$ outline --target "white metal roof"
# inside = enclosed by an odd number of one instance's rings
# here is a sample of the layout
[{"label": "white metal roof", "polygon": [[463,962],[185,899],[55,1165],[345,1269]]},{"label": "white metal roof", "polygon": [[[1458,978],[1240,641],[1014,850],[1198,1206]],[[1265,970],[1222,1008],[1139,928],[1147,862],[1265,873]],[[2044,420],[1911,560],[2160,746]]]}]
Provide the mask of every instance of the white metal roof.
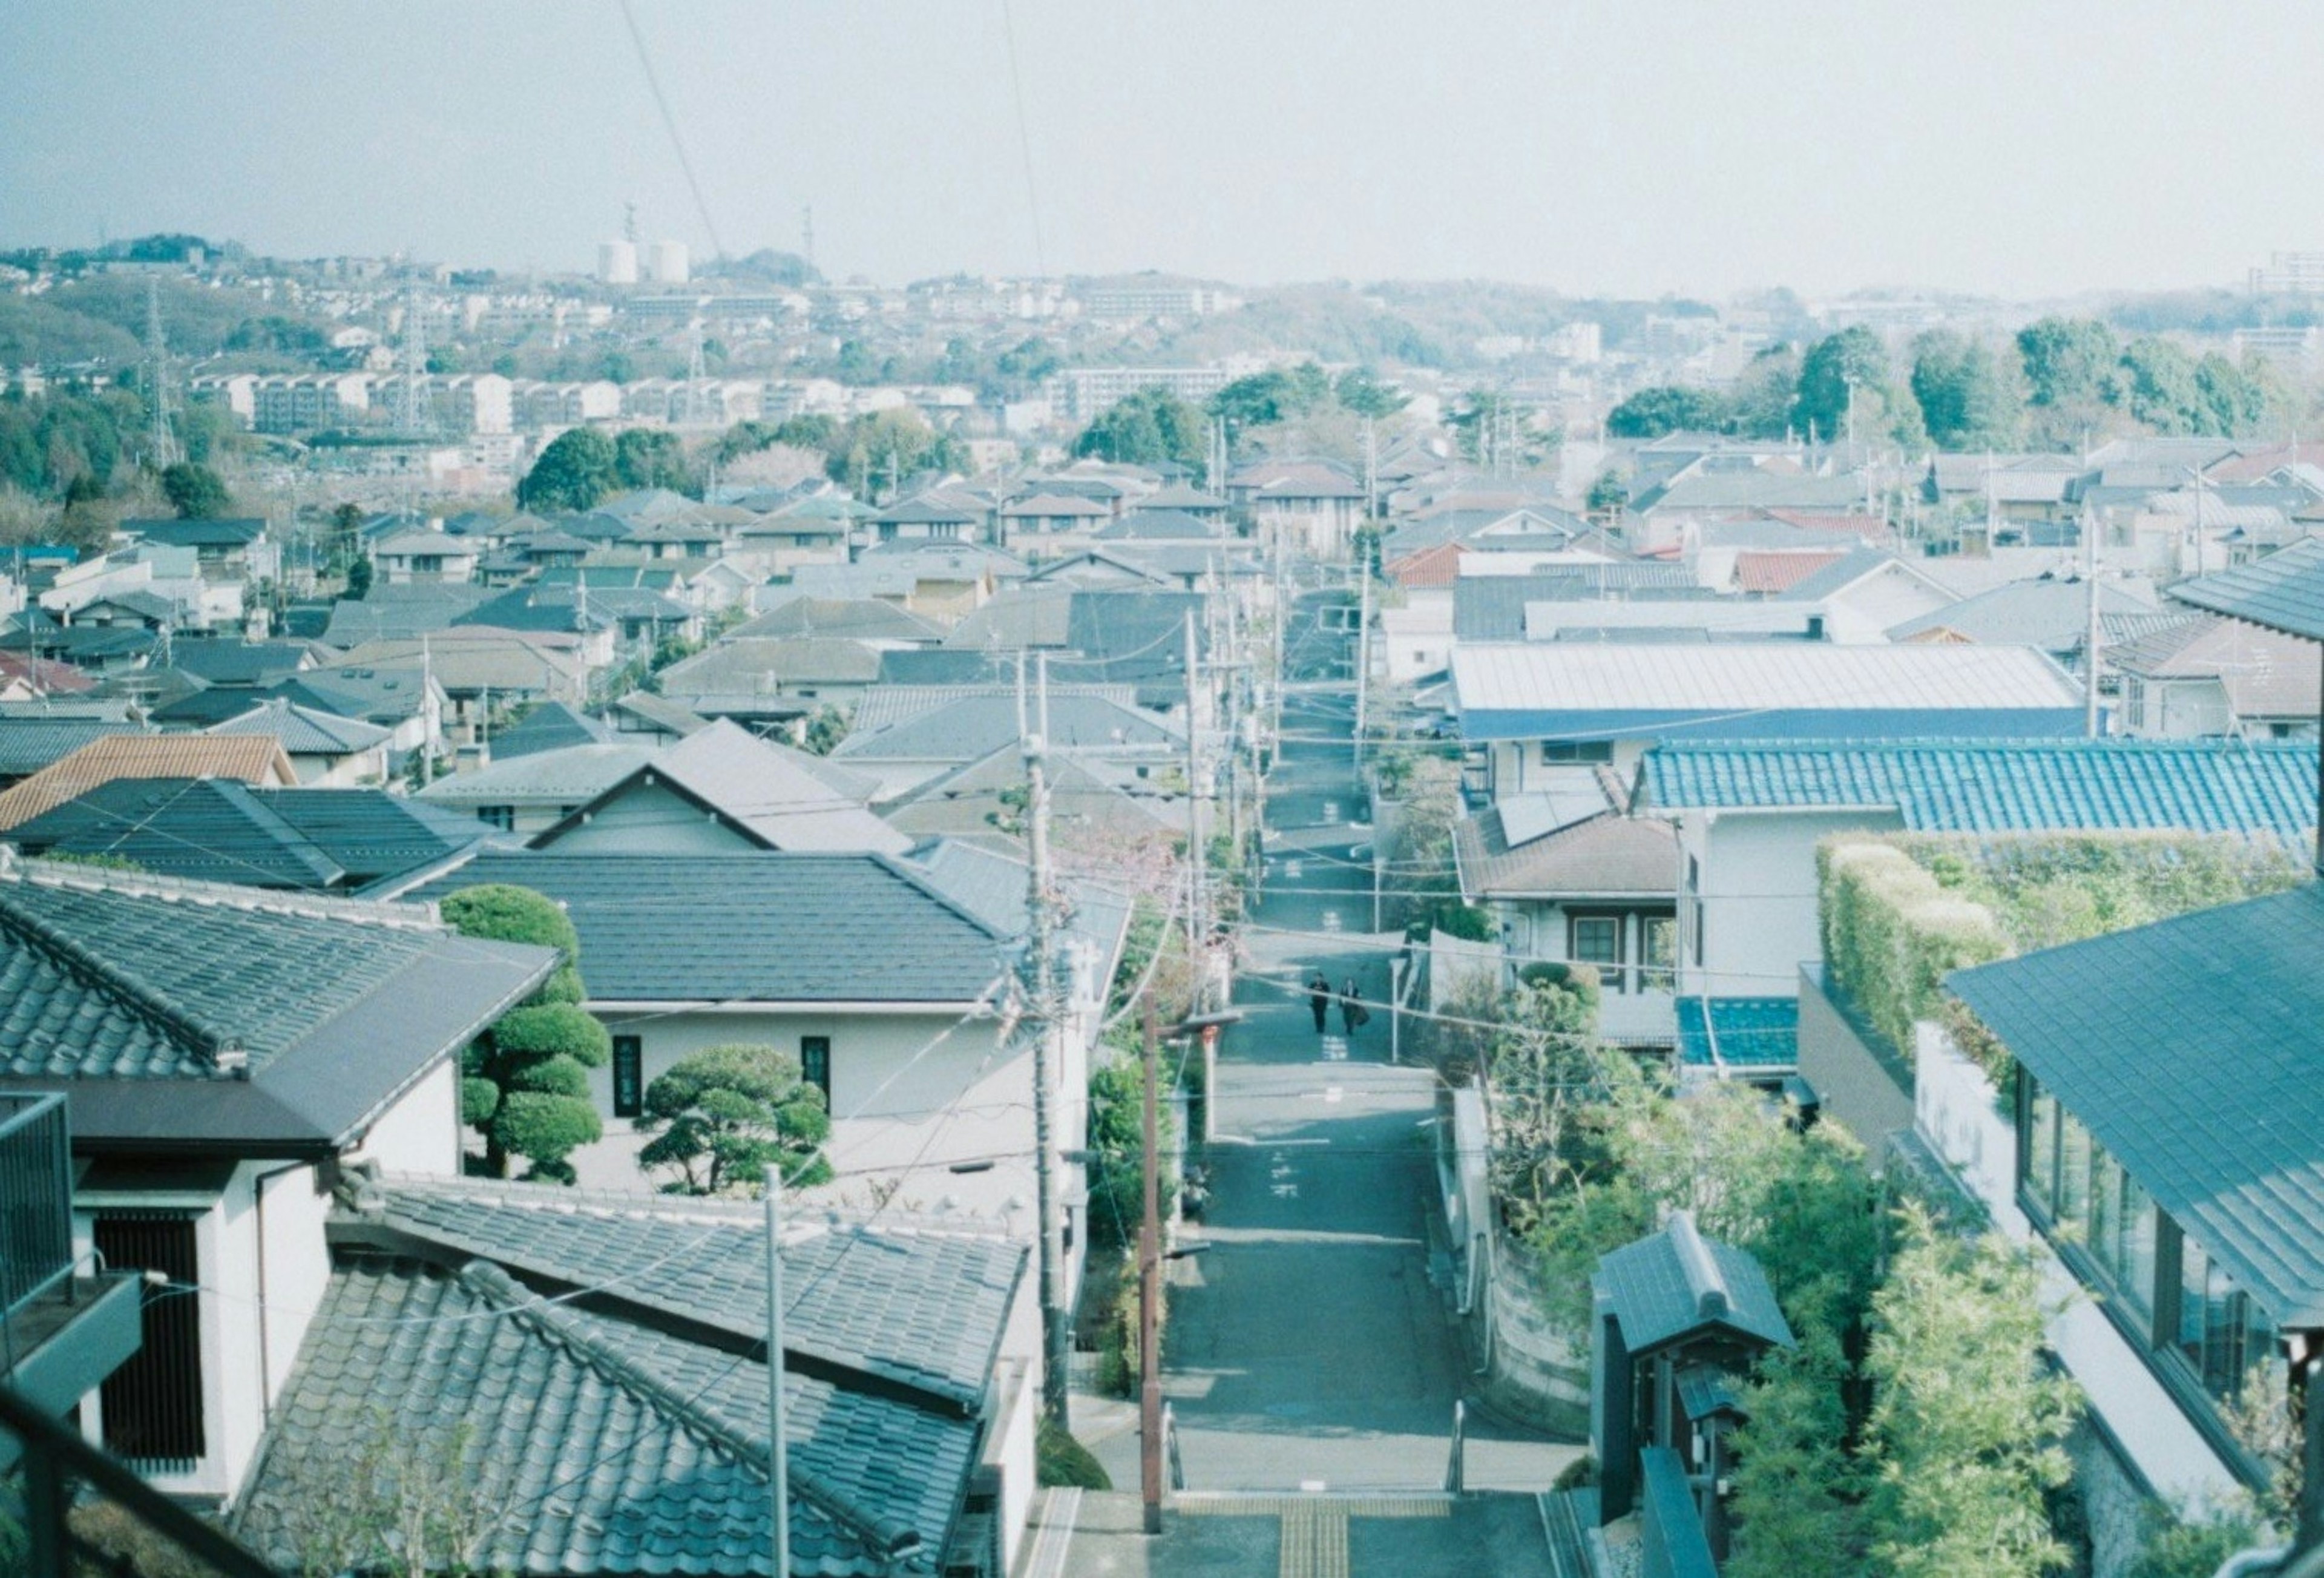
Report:
[{"label": "white metal roof", "polygon": [[1846,646],[1809,643],[1697,644],[1485,644],[1456,648],[1451,669],[1460,707],[1465,711],[1640,711],[1701,712],[1760,708],[1877,710],[2062,708],[2081,705],[2080,687],[2051,658],[2031,647]]}]

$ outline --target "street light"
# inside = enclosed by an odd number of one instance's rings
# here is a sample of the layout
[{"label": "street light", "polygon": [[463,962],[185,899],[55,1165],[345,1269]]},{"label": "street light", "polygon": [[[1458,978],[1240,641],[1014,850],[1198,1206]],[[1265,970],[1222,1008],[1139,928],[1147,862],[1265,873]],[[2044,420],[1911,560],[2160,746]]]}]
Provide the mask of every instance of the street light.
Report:
[{"label": "street light", "polygon": [[[1143,1213],[1139,1235],[1140,1445],[1145,1533],[1157,1536],[1161,1532],[1162,1472],[1161,1409],[1157,1333],[1161,1251],[1158,1201],[1157,1027],[1151,997],[1145,1005],[1142,1133]],[[1240,1010],[1229,1010],[1188,1017],[1168,1031],[1171,1039],[1197,1033],[1204,1038],[1207,1072],[1219,1032],[1245,1018]]]}]

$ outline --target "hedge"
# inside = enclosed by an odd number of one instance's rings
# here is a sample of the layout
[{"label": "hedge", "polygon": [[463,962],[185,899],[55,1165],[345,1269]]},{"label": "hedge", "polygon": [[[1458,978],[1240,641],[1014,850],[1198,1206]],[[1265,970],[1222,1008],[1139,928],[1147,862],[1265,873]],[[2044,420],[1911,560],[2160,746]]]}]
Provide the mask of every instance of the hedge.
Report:
[{"label": "hedge", "polygon": [[1871,1024],[1907,1059],[1912,1054],[1914,1022],[1937,1013],[1943,978],[1950,971],[2005,957],[2014,950],[1990,909],[1949,894],[1932,874],[1890,844],[1832,841],[1818,850],[1826,968],[1835,985],[1851,997]]}]

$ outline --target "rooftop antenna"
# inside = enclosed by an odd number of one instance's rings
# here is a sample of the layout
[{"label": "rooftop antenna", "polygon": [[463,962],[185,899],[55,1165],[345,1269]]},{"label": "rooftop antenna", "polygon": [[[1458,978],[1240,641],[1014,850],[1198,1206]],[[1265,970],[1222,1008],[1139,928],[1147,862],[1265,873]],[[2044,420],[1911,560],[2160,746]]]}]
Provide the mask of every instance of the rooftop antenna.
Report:
[{"label": "rooftop antenna", "polygon": [[401,335],[403,380],[399,392],[398,423],[407,436],[420,436],[433,426],[426,382],[428,356],[422,304],[416,281],[407,284]]},{"label": "rooftop antenna", "polygon": [[634,200],[627,200],[624,205],[623,237],[633,245],[639,241],[638,206]]},{"label": "rooftop antenna", "polygon": [[180,459],[171,423],[168,381],[168,359],[159,298],[158,278],[150,276],[147,281],[145,344],[151,428],[150,442],[152,463],[157,470],[164,468]]}]

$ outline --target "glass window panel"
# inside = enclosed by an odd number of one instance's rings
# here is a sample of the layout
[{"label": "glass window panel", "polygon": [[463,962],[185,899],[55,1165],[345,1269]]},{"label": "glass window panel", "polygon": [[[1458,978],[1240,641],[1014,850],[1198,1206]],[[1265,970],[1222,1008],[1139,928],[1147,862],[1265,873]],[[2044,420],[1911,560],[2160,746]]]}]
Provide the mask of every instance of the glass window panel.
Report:
[{"label": "glass window panel", "polygon": [[2069,1112],[2061,1112],[2058,1199],[2055,1215],[2059,1223],[2086,1231],[2090,1182],[2091,1148],[2088,1130]]},{"label": "glass window panel", "polygon": [[1641,918],[1642,934],[1641,955],[1644,969],[1643,990],[1667,992],[1674,989],[1675,963],[1677,955],[1676,918],[1674,915],[1646,914]]},{"label": "glass window panel", "polygon": [[2181,1302],[2178,1331],[2173,1341],[2200,1374],[2202,1369],[2206,1309],[2209,1268],[2208,1256],[2191,1239],[2182,1240],[2181,1253]]},{"label": "glass window panel", "polygon": [[2026,1132],[2020,1150],[2024,1158],[2025,1189],[2030,1199],[2047,1213],[2055,1214],[2056,1129],[2060,1111],[2056,1100],[2028,1076],[2031,1090]]},{"label": "glass window panel", "polygon": [[2093,1143],[2089,1217],[2085,1242],[2094,1259],[2112,1278],[2120,1276],[2121,1234],[2119,1229],[2122,1171],[2118,1163],[2103,1148]]},{"label": "glass window panel", "polygon": [[2152,1320],[2156,1271],[2157,1210],[2139,1183],[2126,1174],[2122,1177],[2120,1218],[2122,1241],[2118,1297],[2142,1316]]},{"label": "glass window panel", "polygon": [[2244,1367],[2243,1342],[2248,1301],[2215,1262],[2211,1263],[2206,1281],[2203,1377],[2207,1389],[2218,1398],[2232,1397],[2237,1389]]},{"label": "glass window panel", "polygon": [[1622,918],[1618,916],[1575,916],[1571,918],[1569,936],[1569,958],[1574,962],[1590,964],[1599,968],[1602,989],[1610,992],[1622,991]]}]

